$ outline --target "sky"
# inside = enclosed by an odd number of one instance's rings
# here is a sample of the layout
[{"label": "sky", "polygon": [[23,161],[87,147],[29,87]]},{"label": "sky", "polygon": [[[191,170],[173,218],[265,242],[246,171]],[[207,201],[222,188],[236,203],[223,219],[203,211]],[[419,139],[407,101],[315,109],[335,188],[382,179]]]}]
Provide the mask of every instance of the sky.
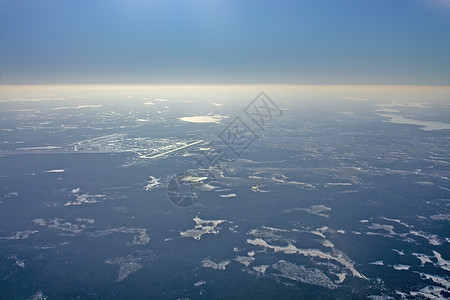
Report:
[{"label": "sky", "polygon": [[0,84],[174,84],[185,83],[208,84],[337,84],[427,85],[450,85],[450,0],[215,0],[0,0]]}]

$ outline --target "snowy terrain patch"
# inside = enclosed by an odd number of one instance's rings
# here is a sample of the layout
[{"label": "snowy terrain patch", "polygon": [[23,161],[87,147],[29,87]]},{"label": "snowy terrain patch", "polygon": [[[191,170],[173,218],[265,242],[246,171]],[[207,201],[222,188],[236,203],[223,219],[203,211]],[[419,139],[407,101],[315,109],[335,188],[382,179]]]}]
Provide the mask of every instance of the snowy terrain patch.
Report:
[{"label": "snowy terrain patch", "polygon": [[94,232],[89,234],[89,236],[94,237],[100,237],[118,233],[129,234],[134,234],[133,241],[127,244],[130,246],[133,245],[145,245],[149,243],[150,239],[150,238],[147,233],[147,229],[139,228],[135,228],[119,227],[121,228],[116,228]]},{"label": "snowy terrain patch", "polygon": [[150,180],[148,180],[146,185],[145,188],[146,191],[149,191],[159,186],[160,184],[160,180],[157,178],[153,176],[149,176]]},{"label": "snowy terrain patch", "polygon": [[390,119],[389,120],[385,122],[388,122],[396,124],[413,125],[417,125],[421,127],[419,128],[425,131],[444,130],[450,130],[450,124],[441,122],[431,121],[423,121],[412,119],[406,118],[402,116],[392,114],[378,114],[379,116]]},{"label": "snowy terrain patch", "polygon": [[231,194],[220,194],[219,196],[222,198],[229,198],[238,196],[234,193],[229,193]]},{"label": "snowy terrain patch", "polygon": [[6,237],[0,237],[0,240],[22,240],[27,238],[31,235],[36,233],[39,231],[33,230],[29,230],[27,231],[21,231],[15,232],[17,233],[12,236]]},{"label": "snowy terrain patch", "polygon": [[208,258],[205,258],[201,263],[204,268],[211,268],[217,270],[225,270],[227,266],[231,261],[230,260],[226,260],[218,262],[217,263],[213,261]]},{"label": "snowy terrain patch", "polygon": [[288,262],[284,260],[281,260],[271,266],[274,269],[280,271],[281,274],[273,274],[271,275],[278,276],[287,278],[291,280],[297,281],[308,284],[321,286],[330,289],[334,289],[338,286],[332,282],[330,278],[321,271],[321,270],[313,268],[306,268],[303,266],[299,266],[295,264]]},{"label": "snowy terrain patch", "polygon": [[55,169],[51,170],[43,171],[46,173],[61,173],[66,171],[63,169]]},{"label": "snowy terrain patch", "polygon": [[209,116],[211,115],[202,116],[182,117],[178,119],[185,122],[196,123],[219,123],[224,119],[229,117],[225,116],[224,116],[217,114],[215,115]]},{"label": "snowy terrain patch", "polygon": [[183,237],[191,237],[197,240],[201,239],[202,235],[207,234],[213,234],[217,235],[219,233],[219,229],[216,227],[222,223],[226,222],[226,220],[202,220],[197,216],[192,220],[194,220],[196,224],[193,229],[191,229],[184,231],[180,232],[180,236]]},{"label": "snowy terrain patch", "polygon": [[79,193],[80,189],[81,188],[77,188],[72,190],[70,193],[71,196],[75,196],[75,200],[67,202],[64,206],[68,206],[86,204],[91,204],[101,202],[97,199],[101,199],[107,196],[105,195],[100,194],[92,195],[86,193],[84,194]]},{"label": "snowy terrain patch", "polygon": [[149,262],[155,257],[151,251],[134,251],[134,252],[124,257],[113,258],[105,260],[105,263],[117,266],[119,267],[118,275],[116,281],[119,282],[123,280],[129,276],[142,268],[144,264]]},{"label": "snowy terrain patch", "polygon": [[255,258],[251,256],[238,256],[234,259],[238,262],[242,264],[247,267],[255,260]]},{"label": "snowy terrain patch", "polygon": [[351,272],[353,276],[358,277],[363,279],[367,279],[364,275],[360,274],[354,267],[354,263],[343,253],[334,249],[332,253],[325,253],[319,250],[315,249],[300,249],[296,247],[292,244],[285,246],[270,245],[267,242],[260,238],[256,238],[254,239],[247,239],[247,243],[252,245],[259,246],[266,248],[271,249],[275,252],[282,252],[286,254],[296,254],[303,255],[309,257],[315,257],[323,259],[328,260],[336,261],[345,267]]}]

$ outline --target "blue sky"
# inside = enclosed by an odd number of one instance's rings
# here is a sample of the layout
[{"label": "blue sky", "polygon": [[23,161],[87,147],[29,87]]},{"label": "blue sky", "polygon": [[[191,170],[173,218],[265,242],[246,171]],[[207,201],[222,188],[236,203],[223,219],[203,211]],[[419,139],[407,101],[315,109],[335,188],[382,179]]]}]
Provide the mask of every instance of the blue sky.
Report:
[{"label": "blue sky", "polygon": [[273,83],[303,84],[399,84],[450,85],[450,0],[299,0],[295,1],[237,0],[0,0],[0,84],[75,84],[134,83],[138,84],[183,83]]}]

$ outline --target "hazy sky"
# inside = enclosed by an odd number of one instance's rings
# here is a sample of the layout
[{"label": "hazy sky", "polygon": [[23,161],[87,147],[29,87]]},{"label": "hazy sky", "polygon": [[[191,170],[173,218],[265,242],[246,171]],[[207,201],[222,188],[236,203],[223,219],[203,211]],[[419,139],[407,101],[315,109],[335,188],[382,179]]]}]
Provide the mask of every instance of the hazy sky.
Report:
[{"label": "hazy sky", "polygon": [[0,84],[32,83],[244,83],[349,84],[450,84],[450,0],[293,0],[289,1],[243,0],[0,0]]}]

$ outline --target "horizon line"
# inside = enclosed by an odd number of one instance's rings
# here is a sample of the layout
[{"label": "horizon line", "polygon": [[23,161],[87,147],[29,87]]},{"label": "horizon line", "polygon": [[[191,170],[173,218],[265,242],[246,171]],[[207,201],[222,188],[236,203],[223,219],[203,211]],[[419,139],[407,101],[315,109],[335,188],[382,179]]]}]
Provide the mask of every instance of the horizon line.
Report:
[{"label": "horizon line", "polygon": [[80,87],[103,86],[107,87],[112,86],[122,87],[131,86],[306,86],[322,86],[337,87],[341,86],[364,87],[450,87],[450,84],[381,84],[375,83],[371,84],[357,83],[306,83],[50,83],[28,84],[19,83],[15,84],[0,84],[0,87],[58,87],[65,86]]}]

